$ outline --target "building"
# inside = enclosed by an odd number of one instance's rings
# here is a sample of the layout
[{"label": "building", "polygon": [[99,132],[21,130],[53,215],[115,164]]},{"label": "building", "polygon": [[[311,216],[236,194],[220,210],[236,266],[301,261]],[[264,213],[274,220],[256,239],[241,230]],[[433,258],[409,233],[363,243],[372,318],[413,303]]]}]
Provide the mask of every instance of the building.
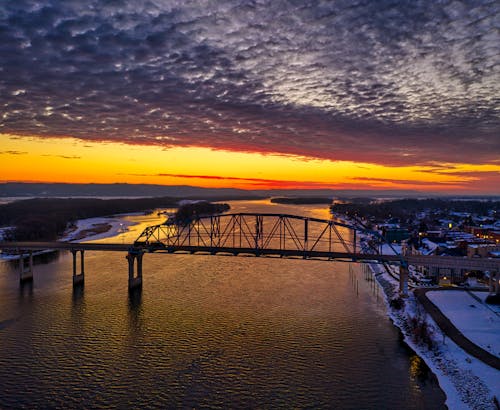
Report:
[{"label": "building", "polygon": [[473,243],[467,245],[467,257],[471,258],[474,257],[480,257],[484,258],[487,257],[491,257],[491,254],[500,250],[500,246],[495,244],[485,243],[479,244]]},{"label": "building", "polygon": [[388,243],[395,243],[393,242],[399,243],[404,240],[409,239],[410,235],[408,230],[404,228],[383,228],[382,232],[385,239]]}]

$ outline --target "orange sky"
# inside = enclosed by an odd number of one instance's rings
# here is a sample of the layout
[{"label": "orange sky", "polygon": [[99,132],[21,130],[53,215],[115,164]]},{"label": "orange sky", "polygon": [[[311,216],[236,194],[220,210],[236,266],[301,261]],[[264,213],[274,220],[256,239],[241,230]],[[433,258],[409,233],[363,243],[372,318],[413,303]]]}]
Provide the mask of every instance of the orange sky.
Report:
[{"label": "orange sky", "polygon": [[72,138],[21,137],[0,133],[0,181],[94,183],[110,183],[119,182],[173,185],[191,185],[207,187],[230,187],[248,189],[296,188],[345,189],[407,189],[427,191],[498,194],[500,165],[446,164],[434,164],[430,166],[411,166],[393,167],[355,162],[322,160],[305,157],[232,152],[193,147],[180,147],[164,148],[156,146],[129,145],[121,143],[87,142]]}]

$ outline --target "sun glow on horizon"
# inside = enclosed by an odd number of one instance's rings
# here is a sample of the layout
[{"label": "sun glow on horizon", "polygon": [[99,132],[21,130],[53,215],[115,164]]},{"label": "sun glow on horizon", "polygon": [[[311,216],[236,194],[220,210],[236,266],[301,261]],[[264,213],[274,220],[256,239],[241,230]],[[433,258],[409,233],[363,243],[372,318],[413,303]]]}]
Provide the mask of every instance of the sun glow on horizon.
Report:
[{"label": "sun glow on horizon", "polygon": [[440,192],[461,191],[465,193],[495,192],[500,174],[500,165],[485,164],[481,165],[467,164],[439,164],[424,166],[391,166],[345,161],[334,161],[298,156],[227,151],[196,147],[163,147],[147,145],[128,145],[123,143],[83,141],[73,138],[22,137],[0,133],[0,161],[1,167],[0,182],[7,182],[128,183],[135,184],[190,185],[205,187],[227,187],[247,189],[394,189],[429,190]]}]

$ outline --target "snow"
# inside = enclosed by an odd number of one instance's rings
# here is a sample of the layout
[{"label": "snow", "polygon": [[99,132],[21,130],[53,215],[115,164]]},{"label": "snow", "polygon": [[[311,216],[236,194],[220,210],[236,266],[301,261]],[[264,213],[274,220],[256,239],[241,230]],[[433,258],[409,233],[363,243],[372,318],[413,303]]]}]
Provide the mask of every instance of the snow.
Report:
[{"label": "snow", "polygon": [[15,228],[13,227],[7,226],[9,227],[4,227],[0,228],[0,240],[1,242],[4,238],[4,235],[10,230]]},{"label": "snow", "polygon": [[[129,227],[138,224],[122,217],[139,214],[137,213],[131,213],[129,214],[122,214],[111,217],[98,217],[79,220],[75,223],[76,229],[69,231],[58,240],[78,243],[82,242],[98,240],[116,236],[127,231]],[[99,233],[93,235],[90,231],[83,237],[79,239],[75,239],[85,230],[91,230],[97,226],[102,224],[111,225],[110,229],[105,232]],[[3,254],[0,250],[0,260],[13,260],[20,259],[18,255]],[[3,237],[3,233],[5,230],[12,229],[11,227],[0,228],[0,241]],[[52,250],[43,250],[32,253],[36,255],[52,252]]]},{"label": "snow", "polygon": [[422,238],[422,243],[426,249],[424,250],[423,250],[422,254],[427,255],[432,255],[437,248],[439,246],[435,243],[426,238],[424,238],[423,240]]},{"label": "snow", "polygon": [[[400,254],[402,249],[401,245],[397,244],[391,244],[391,245],[384,243],[381,247],[381,254],[386,255],[393,255],[397,254],[394,251],[394,250]],[[391,247],[392,245],[392,249]]]},{"label": "snow", "polygon": [[[445,337],[438,326],[429,315],[427,315],[412,293],[405,300],[405,307],[398,311],[389,306],[389,300],[398,297],[398,285],[396,279],[387,274],[382,266],[371,263],[370,267],[377,281],[384,291],[386,304],[389,316],[395,325],[401,330],[405,341],[426,363],[438,379],[441,388],[446,396],[446,404],[449,409],[459,410],[476,409],[497,409],[493,403],[493,396],[500,397],[500,382],[499,371],[487,365],[478,359],[469,355],[452,341]],[[425,345],[414,340],[410,323],[410,319],[417,316],[423,316],[433,332],[432,338],[436,346],[430,349]]]},{"label": "snow", "polygon": [[[406,344],[418,354],[436,376],[440,385],[446,396],[446,404],[449,409],[457,410],[478,409],[485,409],[498,410],[493,401],[493,396],[500,400],[500,372],[476,358],[471,356],[443,334],[439,327],[425,311],[411,291],[405,301],[404,309],[397,310],[390,307],[389,301],[399,296],[397,275],[392,276],[388,274],[383,266],[378,264],[369,264],[375,278],[383,290],[388,315],[402,333]],[[427,323],[432,332],[434,347],[430,348],[426,345],[415,340],[413,336],[413,329],[410,322],[415,316],[421,316]],[[498,346],[500,339],[500,332],[490,332],[483,324],[482,333],[497,337],[494,346]],[[472,293],[483,301],[486,296],[487,292],[474,292]],[[385,254],[394,254],[391,248],[385,245],[381,251]],[[470,304],[481,305],[479,301],[472,298],[473,302],[461,307],[466,310]],[[460,324],[460,317],[455,317],[459,329],[464,328],[465,324]],[[439,245],[429,241],[428,248]],[[483,320],[488,320],[488,314],[483,312]],[[397,269],[390,266],[391,271]],[[489,339],[490,347],[493,340]],[[495,316],[490,310],[490,315]]]},{"label": "snow", "polygon": [[479,302],[465,291],[451,291],[429,291],[426,295],[441,311],[470,341],[500,358],[500,317],[493,311],[489,309],[486,305]]},{"label": "snow", "polygon": [[[3,254],[1,250],[0,253],[0,260],[2,261],[6,261],[17,260],[21,257],[17,254]],[[33,251],[32,254],[34,256],[50,253],[55,252],[54,250],[50,249],[44,249],[46,250]],[[25,256],[27,255],[25,252]]]},{"label": "snow", "polygon": [[[77,228],[74,230],[64,235],[60,240],[62,241],[81,242],[97,240],[115,236],[127,230],[129,226],[135,225],[135,223],[125,219],[115,216],[117,217],[100,217],[78,220],[76,223]],[[101,224],[107,224],[111,225],[111,228],[105,232],[87,236],[80,239],[73,239],[78,237],[83,230],[90,230]]]},{"label": "snow", "polygon": [[[484,303],[485,303],[485,300],[489,294],[489,292],[472,291],[471,293],[475,295],[474,296],[478,298]],[[492,311],[496,313],[499,317],[500,319],[500,305],[496,305],[488,304],[486,306]]]}]

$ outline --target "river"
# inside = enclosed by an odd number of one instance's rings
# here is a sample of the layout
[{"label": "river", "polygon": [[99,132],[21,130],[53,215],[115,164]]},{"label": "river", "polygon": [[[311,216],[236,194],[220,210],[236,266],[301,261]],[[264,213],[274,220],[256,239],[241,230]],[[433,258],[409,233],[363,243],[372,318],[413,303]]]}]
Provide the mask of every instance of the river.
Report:
[{"label": "river", "polygon": [[[72,259],[69,253],[37,260],[33,284],[19,285],[15,262],[0,262],[0,408],[326,408],[351,409],[442,409],[445,398],[434,376],[402,342],[398,332],[387,317],[383,299],[365,279],[359,266],[336,262],[266,258],[153,254],[144,255],[143,291],[129,294],[127,287],[127,264],[123,253],[87,252],[85,256],[85,287],[75,292],[72,287]],[[328,208],[324,206],[273,205],[268,201],[233,201],[231,212],[270,212],[299,214],[329,219]],[[103,240],[109,242],[126,242],[135,239],[144,227],[162,220],[154,214],[126,217],[137,224],[120,236]]]}]

